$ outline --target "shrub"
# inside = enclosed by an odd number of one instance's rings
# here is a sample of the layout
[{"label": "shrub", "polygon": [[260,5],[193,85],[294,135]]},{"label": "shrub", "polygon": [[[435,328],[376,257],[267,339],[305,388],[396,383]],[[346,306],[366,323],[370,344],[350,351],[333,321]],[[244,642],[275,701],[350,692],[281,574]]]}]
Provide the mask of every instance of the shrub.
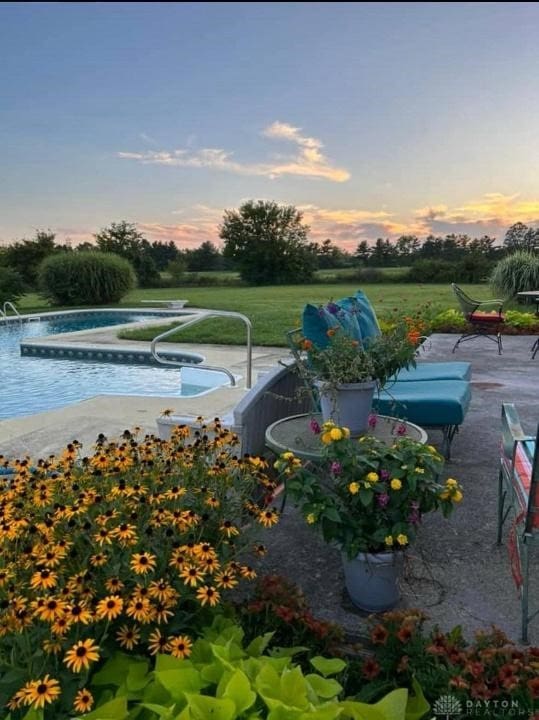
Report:
[{"label": "shrub", "polygon": [[111,253],[105,253],[94,251],[81,251],[77,252],[54,254],[45,259],[39,269],[39,283],[42,293],[54,303],[64,305],[87,305],[117,302],[135,285],[135,275],[132,267],[127,260]]},{"label": "shrub", "polygon": [[7,301],[15,301],[23,295],[25,291],[25,284],[23,278],[19,272],[10,267],[0,266],[0,306]]},{"label": "shrub", "polygon": [[457,263],[448,261],[423,259],[416,261],[402,277],[403,282],[424,283],[432,283],[453,282],[458,277]]},{"label": "shrub", "polygon": [[501,260],[495,267],[490,279],[492,285],[494,289],[505,297],[514,297],[519,292],[523,291],[536,290],[539,286],[539,257],[529,252],[523,251],[517,251]]},{"label": "shrub", "polygon": [[101,435],[94,455],[82,459],[76,441],[58,458],[39,461],[32,468],[27,460],[12,463],[14,478],[1,481],[3,519],[0,530],[0,708],[11,699],[12,709],[23,711],[37,695],[32,690],[48,675],[70,708],[76,692],[85,685],[89,673],[119,648],[135,653],[167,653],[181,657],[189,654],[193,636],[221,607],[221,599],[230,589],[256,576],[246,560],[261,547],[254,544],[253,528],[274,525],[279,515],[262,501],[274,487],[262,471],[263,463],[259,458],[234,456],[238,438],[215,422],[192,435],[186,426],[176,428],[168,443],[149,436],[139,441],[127,431],[121,443],[110,443]]}]

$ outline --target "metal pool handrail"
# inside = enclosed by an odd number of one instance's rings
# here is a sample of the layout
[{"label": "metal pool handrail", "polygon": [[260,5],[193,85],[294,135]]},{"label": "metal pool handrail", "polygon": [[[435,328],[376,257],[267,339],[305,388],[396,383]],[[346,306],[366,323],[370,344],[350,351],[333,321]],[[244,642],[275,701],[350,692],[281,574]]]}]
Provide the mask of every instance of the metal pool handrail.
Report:
[{"label": "metal pool handrail", "polygon": [[[180,324],[157,336],[152,341],[150,346],[151,354],[158,363],[176,366],[185,366],[185,363],[181,363],[177,361],[171,361],[161,358],[156,351],[156,346],[159,341],[175,333],[209,318],[222,317],[236,318],[242,320],[246,326],[247,332],[247,357],[246,388],[250,390],[252,383],[252,323],[246,316],[240,313],[231,311],[205,310],[200,311],[196,311],[196,315],[192,319]],[[232,387],[236,385],[235,377],[229,370],[223,367],[211,366],[197,364],[196,367],[200,369],[223,372],[230,378]]]},{"label": "metal pool handrail", "polygon": [[10,308],[22,323],[22,319],[21,315],[15,306],[11,301],[4,302],[2,310],[0,310],[0,319],[7,319],[8,315],[6,310]]}]

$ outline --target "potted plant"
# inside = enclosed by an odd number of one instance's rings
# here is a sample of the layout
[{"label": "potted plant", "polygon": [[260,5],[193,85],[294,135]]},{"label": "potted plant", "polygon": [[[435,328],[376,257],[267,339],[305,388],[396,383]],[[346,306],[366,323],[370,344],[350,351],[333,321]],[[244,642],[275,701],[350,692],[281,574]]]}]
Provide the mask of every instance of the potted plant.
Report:
[{"label": "potted plant", "polygon": [[342,553],[346,586],[353,603],[362,609],[374,612],[383,611],[395,606],[399,599],[398,581],[402,567],[404,551],[414,540],[424,514],[440,510],[447,517],[463,497],[459,483],[450,477],[443,485],[438,480],[443,467],[443,459],[433,446],[421,444],[406,437],[397,437],[390,446],[371,436],[364,436],[354,441],[348,429],[327,421],[320,429],[313,423],[314,431],[320,430],[323,447],[321,463],[303,463],[290,452],[282,454],[275,464],[285,480],[287,493],[299,508],[306,522],[319,528],[325,540],[339,547]]},{"label": "potted plant", "polygon": [[297,356],[302,376],[317,389],[323,418],[348,427],[354,437],[366,429],[375,391],[385,387],[399,369],[414,366],[416,350],[419,335],[406,322],[399,322],[386,332],[369,338],[363,342],[357,338],[340,315],[346,312],[332,302],[320,310],[325,316],[334,318],[335,324],[327,329],[323,343],[316,343],[302,336],[297,342]]}]

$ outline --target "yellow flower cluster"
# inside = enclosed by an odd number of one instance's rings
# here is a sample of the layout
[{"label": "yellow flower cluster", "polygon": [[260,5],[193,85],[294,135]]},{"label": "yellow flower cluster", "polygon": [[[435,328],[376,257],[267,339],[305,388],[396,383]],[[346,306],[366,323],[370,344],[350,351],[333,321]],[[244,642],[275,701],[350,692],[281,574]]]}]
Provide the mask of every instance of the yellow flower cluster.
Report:
[{"label": "yellow flower cluster", "polygon": [[[190,655],[191,640],[178,623],[185,602],[190,609],[217,606],[223,592],[235,587],[240,580],[255,578],[255,570],[237,559],[253,525],[270,527],[278,521],[278,513],[270,505],[276,485],[265,473],[266,462],[259,458],[234,455],[239,440],[216,420],[193,433],[184,426],[175,429],[168,443],[150,435],[140,440],[133,433],[125,433],[122,442],[109,442],[101,435],[93,455],[84,458],[76,441],[60,455],[32,464],[28,459],[12,462],[13,476],[0,478],[0,655],[10,655],[12,664],[26,672],[28,679],[8,703],[11,710],[29,706],[38,710],[61,698],[63,681],[72,682],[73,674],[84,673],[105,654],[117,648],[142,653],[166,652],[181,658]],[[72,707],[77,712],[88,712],[94,702],[90,692],[81,688]],[[266,551],[258,544],[256,554]]]},{"label": "yellow flower cluster", "polygon": [[323,444],[327,445],[333,442],[337,442],[344,439],[348,439],[350,436],[350,430],[346,427],[338,427],[333,421],[325,421],[322,427],[322,432],[320,438]]},{"label": "yellow flower cluster", "polygon": [[451,499],[455,503],[459,503],[463,500],[463,495],[461,487],[458,482],[458,481],[452,478],[448,478],[445,482],[445,487],[440,496],[443,500]]}]

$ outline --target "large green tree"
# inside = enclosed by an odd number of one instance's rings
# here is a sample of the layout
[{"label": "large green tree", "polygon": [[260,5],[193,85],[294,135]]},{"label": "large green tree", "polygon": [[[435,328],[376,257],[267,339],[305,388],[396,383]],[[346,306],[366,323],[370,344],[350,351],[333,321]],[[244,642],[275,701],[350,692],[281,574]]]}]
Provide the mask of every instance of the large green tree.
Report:
[{"label": "large green tree", "polygon": [[283,206],[269,201],[247,201],[238,210],[226,211],[220,231],[220,236],[224,241],[224,255],[236,261],[243,280],[252,285],[261,284],[280,284],[306,282],[312,279],[316,265],[316,259],[307,244],[308,227],[302,223],[302,213],[292,206]]},{"label": "large green tree", "polygon": [[114,253],[126,259],[133,265],[140,287],[151,287],[159,284],[160,278],[156,265],[152,256],[152,249],[150,243],[138,229],[135,224],[122,221],[117,223],[113,222],[110,226],[98,232],[95,236],[98,249],[103,252]]},{"label": "large green tree", "polygon": [[59,246],[55,244],[55,234],[50,231],[41,230],[37,230],[34,239],[25,239],[13,243],[7,247],[3,253],[3,264],[10,267],[18,273],[29,287],[35,288],[37,284],[38,269],[42,261],[51,254],[59,250],[69,250],[64,246]]}]

